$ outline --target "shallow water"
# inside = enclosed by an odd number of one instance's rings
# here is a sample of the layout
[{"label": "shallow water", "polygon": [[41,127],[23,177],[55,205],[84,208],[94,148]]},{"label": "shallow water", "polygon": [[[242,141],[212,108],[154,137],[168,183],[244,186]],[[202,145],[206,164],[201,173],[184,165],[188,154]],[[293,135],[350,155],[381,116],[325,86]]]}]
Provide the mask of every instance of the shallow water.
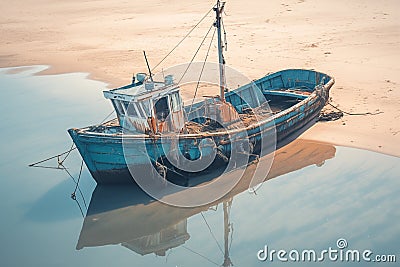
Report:
[{"label": "shallow water", "polygon": [[[400,262],[400,212],[398,208],[400,201],[400,159],[372,152],[303,141],[298,141],[285,148],[278,154],[269,178],[254,194],[249,193],[245,185],[240,186],[217,205],[192,209],[174,208],[155,202],[131,188],[97,188],[85,167],[82,175],[80,186],[89,209],[87,218],[83,220],[79,207],[70,197],[76,186],[63,170],[26,167],[31,163],[67,150],[72,144],[66,130],[71,127],[81,127],[102,121],[112,110],[112,106],[102,96],[101,90],[106,84],[86,79],[86,74],[79,73],[47,76],[31,75],[46,67],[38,66],[33,68],[9,69],[0,69],[1,99],[0,111],[2,115],[0,164],[1,168],[0,207],[3,212],[0,230],[1,235],[0,265],[6,266],[221,266],[224,261],[224,229],[229,229],[224,222],[224,203],[230,207],[229,218],[230,230],[227,243],[230,259],[235,266],[262,266],[280,264],[279,260],[261,262],[256,253],[267,245],[271,250],[312,249],[319,251],[331,247],[337,249],[336,242],[339,238],[346,238],[349,249],[370,250],[375,254],[394,254]],[[74,178],[79,174],[80,159],[75,150],[65,163]],[[346,265],[341,261],[332,262],[326,259],[323,263],[334,266]],[[85,214],[86,209],[81,195],[76,194]],[[386,263],[392,267],[396,263]],[[57,162],[51,161],[52,167]]]}]

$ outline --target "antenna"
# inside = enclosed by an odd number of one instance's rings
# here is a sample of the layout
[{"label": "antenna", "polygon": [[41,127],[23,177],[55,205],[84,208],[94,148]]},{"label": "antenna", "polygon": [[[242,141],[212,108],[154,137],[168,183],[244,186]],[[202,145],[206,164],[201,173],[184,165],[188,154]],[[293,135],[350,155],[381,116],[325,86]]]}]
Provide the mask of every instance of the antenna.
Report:
[{"label": "antenna", "polygon": [[144,57],[146,62],[149,73],[150,78],[151,82],[154,82],[152,76],[151,70],[147,59],[146,52],[143,50]]}]

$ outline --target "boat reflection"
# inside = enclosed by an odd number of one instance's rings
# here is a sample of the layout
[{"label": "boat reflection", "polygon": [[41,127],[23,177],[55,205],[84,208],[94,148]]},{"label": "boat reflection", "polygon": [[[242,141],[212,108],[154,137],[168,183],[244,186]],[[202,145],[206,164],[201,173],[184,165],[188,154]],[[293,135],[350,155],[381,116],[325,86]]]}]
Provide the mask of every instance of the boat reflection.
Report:
[{"label": "boat reflection", "polygon": [[[187,219],[210,208],[222,203],[224,212],[224,221],[225,231],[224,235],[225,253],[224,266],[231,266],[227,246],[230,229],[229,214],[229,209],[234,196],[248,189],[251,173],[255,168],[250,167],[248,172],[229,194],[215,202],[205,206],[190,208],[180,208],[167,205],[153,199],[135,185],[127,186],[97,186],[93,193],[87,214],[84,220],[76,249],[115,244],[119,244],[141,255],[154,253],[158,255],[165,255],[167,250],[183,245],[190,237],[187,228]],[[336,150],[334,146],[299,139],[276,151],[274,160],[269,174],[265,177],[265,181],[303,168],[314,164],[320,166],[327,160],[335,156]]]}]

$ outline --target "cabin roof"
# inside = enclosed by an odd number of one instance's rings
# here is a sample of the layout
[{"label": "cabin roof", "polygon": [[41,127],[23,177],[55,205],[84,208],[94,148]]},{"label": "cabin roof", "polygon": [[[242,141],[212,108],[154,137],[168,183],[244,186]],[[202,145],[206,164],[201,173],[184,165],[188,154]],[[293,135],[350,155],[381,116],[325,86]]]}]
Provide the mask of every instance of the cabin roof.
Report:
[{"label": "cabin roof", "polygon": [[168,85],[163,82],[146,82],[138,84],[136,83],[117,88],[105,91],[104,90],[104,94],[105,98],[112,99],[116,99],[130,101],[139,101],[144,99],[156,97],[161,95],[174,92],[179,90],[179,87],[175,84],[168,84]]}]

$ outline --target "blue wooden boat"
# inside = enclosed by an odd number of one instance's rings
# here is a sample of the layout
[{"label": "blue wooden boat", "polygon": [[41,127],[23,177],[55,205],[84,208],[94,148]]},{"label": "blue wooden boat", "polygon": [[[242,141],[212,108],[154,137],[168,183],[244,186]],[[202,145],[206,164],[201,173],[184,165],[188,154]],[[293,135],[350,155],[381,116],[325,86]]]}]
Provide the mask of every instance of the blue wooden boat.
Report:
[{"label": "blue wooden boat", "polygon": [[[221,32],[221,18],[225,4],[218,1],[214,8],[216,15],[213,25],[216,29],[218,41],[219,77],[219,95],[208,97],[204,100],[185,107],[180,94],[180,87],[172,75],[166,75],[162,81],[155,80],[148,66],[149,74],[138,73],[131,84],[115,89],[104,91],[104,96],[112,102],[118,118],[108,122],[79,129],[69,129],[68,131],[93,177],[98,184],[132,182],[132,170],[136,171],[142,176],[149,175],[149,164],[162,176],[166,177],[166,173],[173,172],[183,179],[191,174],[208,170],[217,164],[228,162],[237,155],[246,154],[247,158],[239,157],[240,165],[248,162],[249,156],[262,156],[274,150],[294,134],[309,127],[316,119],[329,98],[329,91],[334,83],[334,78],[326,74],[314,70],[298,69],[286,69],[266,76],[230,91],[226,84],[225,65]],[[183,168],[185,160],[191,162],[211,157],[212,162],[207,169],[201,168],[189,171]]]}]

